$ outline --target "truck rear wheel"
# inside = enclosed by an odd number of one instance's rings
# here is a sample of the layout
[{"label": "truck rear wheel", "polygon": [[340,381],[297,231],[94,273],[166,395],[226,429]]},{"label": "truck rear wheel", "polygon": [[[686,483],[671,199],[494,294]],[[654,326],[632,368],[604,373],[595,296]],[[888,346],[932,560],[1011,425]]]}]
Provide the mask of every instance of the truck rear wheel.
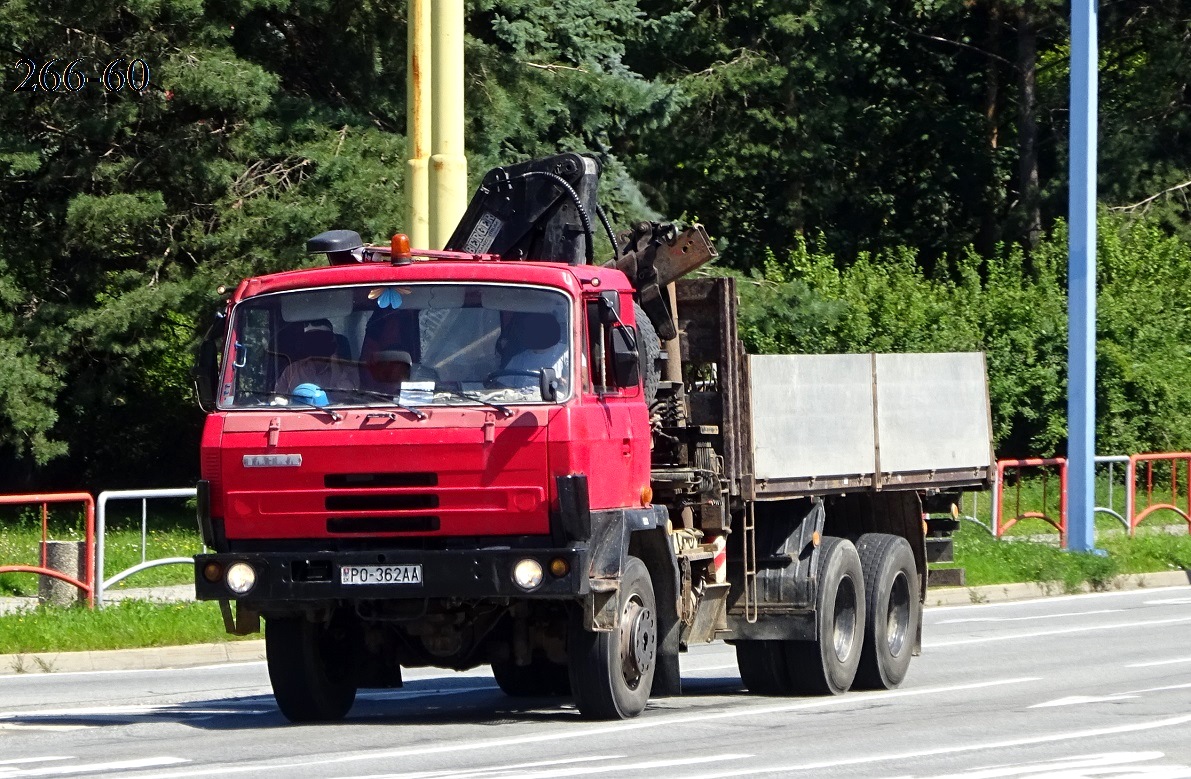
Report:
[{"label": "truck rear wheel", "polygon": [[919,594],[919,581],[912,549],[903,537],[884,534],[865,534],[858,539],[857,547],[861,562],[865,586],[866,615],[863,648],[855,686],[865,689],[893,689],[903,681],[911,661],[921,605]]},{"label": "truck rear wheel", "polygon": [[572,621],[568,641],[570,685],[578,708],[584,717],[595,719],[626,719],[639,715],[646,707],[656,669],[658,642],[656,605],[654,591],[646,565],[637,557],[628,557],[623,570],[618,596],[620,623],[618,628],[610,632],[587,632],[577,614]]},{"label": "truck rear wheel", "polygon": [[786,660],[795,692],[815,694],[842,694],[852,686],[859,665],[865,628],[865,590],[861,562],[855,546],[846,539],[824,536],[821,545],[816,605],[817,639],[813,641],[786,641]]},{"label": "truck rear wheel", "polygon": [[752,693],[763,695],[791,695],[794,690],[787,664],[786,651],[786,644],[794,642],[778,640],[740,640],[735,645],[739,673],[744,686]]},{"label": "truck rear wheel", "polygon": [[493,676],[501,690],[510,697],[544,697],[565,696],[571,693],[568,667],[536,655],[528,666],[519,666],[510,661],[492,663]]},{"label": "truck rear wheel", "polygon": [[310,621],[302,617],[267,618],[265,634],[267,667],[275,698],[282,713],[288,720],[295,723],[336,721],[342,719],[353,705],[357,689],[350,676],[352,669],[346,631],[332,621],[330,625]]}]

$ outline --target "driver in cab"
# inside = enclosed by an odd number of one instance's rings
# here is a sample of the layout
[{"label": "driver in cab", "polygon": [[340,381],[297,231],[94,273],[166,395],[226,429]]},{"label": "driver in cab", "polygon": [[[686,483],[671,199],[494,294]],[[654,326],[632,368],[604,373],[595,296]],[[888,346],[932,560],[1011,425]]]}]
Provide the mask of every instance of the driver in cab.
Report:
[{"label": "driver in cab", "polygon": [[505,349],[508,355],[501,370],[495,374],[499,383],[512,388],[523,389],[537,388],[542,369],[553,369],[561,386],[565,386],[567,378],[567,343],[559,323],[553,314],[544,312],[522,312],[514,315],[506,327],[506,337]]},{"label": "driver in cab", "polygon": [[338,340],[330,322],[326,319],[309,322],[304,326],[299,343],[301,356],[285,368],[278,379],[275,390],[279,394],[290,396],[299,385],[313,384],[322,389],[331,391],[338,390],[355,391],[358,387],[358,375],[354,366],[340,359],[337,354]]}]

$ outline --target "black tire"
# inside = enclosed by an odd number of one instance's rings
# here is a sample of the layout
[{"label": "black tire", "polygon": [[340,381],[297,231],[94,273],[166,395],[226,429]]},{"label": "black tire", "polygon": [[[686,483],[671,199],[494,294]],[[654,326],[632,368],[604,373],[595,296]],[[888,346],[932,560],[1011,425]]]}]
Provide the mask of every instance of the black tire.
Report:
[{"label": "black tire", "polygon": [[862,535],[857,542],[865,585],[866,616],[863,648],[855,684],[859,689],[894,689],[904,680],[913,654],[921,606],[918,575],[912,549],[906,539],[899,536],[875,533]]},{"label": "black tire", "polygon": [[647,407],[652,406],[656,399],[659,377],[658,362],[661,348],[659,338],[651,321],[639,303],[634,303],[634,311],[637,325],[640,368],[644,391],[644,397]]},{"label": "black tire", "polygon": [[568,637],[569,669],[571,689],[580,713],[589,719],[627,719],[639,715],[646,707],[657,665],[657,611],[652,583],[644,563],[638,558],[628,557],[622,574],[618,597],[621,627],[610,632],[586,632],[578,615],[572,620]]},{"label": "black tire", "polygon": [[787,663],[786,644],[793,642],[774,640],[743,640],[737,642],[735,647],[739,672],[744,686],[752,693],[762,695],[790,695],[793,691],[793,685]]},{"label": "black tire", "polygon": [[842,694],[852,686],[860,660],[864,634],[865,594],[861,562],[855,546],[846,539],[824,536],[819,551],[818,583],[816,597],[817,641],[786,641],[786,657],[792,683],[796,692],[812,694]]},{"label": "black tire", "polygon": [[566,696],[570,694],[569,670],[566,665],[553,662],[541,656],[535,656],[528,666],[519,666],[510,661],[492,663],[493,676],[501,690],[510,697],[549,697]]},{"label": "black tire", "polygon": [[357,689],[349,675],[352,670],[349,653],[344,649],[347,645],[347,632],[333,622],[330,626],[309,621],[301,617],[267,618],[265,634],[267,666],[275,698],[283,715],[293,723],[338,721],[344,717],[353,705]]}]

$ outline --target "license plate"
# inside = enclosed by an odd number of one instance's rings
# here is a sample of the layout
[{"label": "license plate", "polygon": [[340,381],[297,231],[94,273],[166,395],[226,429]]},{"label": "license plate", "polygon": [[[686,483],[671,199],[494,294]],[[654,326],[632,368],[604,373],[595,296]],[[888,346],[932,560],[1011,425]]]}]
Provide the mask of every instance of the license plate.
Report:
[{"label": "license plate", "polygon": [[422,565],[413,564],[405,565],[341,566],[341,582],[345,585],[422,584]]}]

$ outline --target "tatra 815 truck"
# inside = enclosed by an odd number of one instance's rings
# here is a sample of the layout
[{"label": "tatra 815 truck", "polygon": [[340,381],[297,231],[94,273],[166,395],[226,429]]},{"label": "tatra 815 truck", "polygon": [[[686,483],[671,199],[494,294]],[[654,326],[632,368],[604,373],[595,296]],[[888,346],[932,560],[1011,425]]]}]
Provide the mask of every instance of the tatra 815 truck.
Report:
[{"label": "tatra 815 truck", "polygon": [[[900,685],[919,646],[926,573],[924,513],[948,505],[957,491],[986,487],[992,461],[987,383],[981,354],[747,355],[738,336],[734,280],[689,273],[715,254],[703,230],[644,222],[615,235],[594,198],[600,167],[590,156],[566,154],[489,171],[445,251],[412,250],[401,234],[386,245],[368,245],[349,229],[322,233],[306,246],[327,264],[247,279],[238,285],[201,350],[195,379],[207,416],[202,438],[199,525],[208,552],[195,557],[196,595],[219,602],[230,633],[264,632],[268,671],[279,709],[292,722],[337,720],[349,713],[358,689],[400,687],[403,668],[431,666],[461,670],[489,664],[500,689],[512,696],[570,696],[585,717],[611,719],[638,716],[650,697],[681,694],[680,653],[716,639],[734,644],[743,685],[763,695],[833,694]],[[597,218],[617,250],[603,265],[592,261]]]}]

